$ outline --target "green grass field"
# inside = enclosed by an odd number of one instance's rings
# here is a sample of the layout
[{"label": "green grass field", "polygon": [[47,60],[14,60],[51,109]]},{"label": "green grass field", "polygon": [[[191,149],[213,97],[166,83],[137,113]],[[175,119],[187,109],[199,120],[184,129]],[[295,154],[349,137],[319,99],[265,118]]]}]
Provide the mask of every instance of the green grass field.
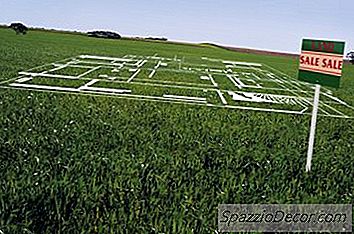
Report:
[{"label": "green grass field", "polygon": [[[236,110],[113,98],[111,97],[39,92],[28,90],[0,89],[0,229],[5,233],[214,233],[217,228],[217,205],[223,203],[354,203],[354,120],[319,117],[318,122],[312,173],[305,174],[305,167],[310,120],[310,115],[295,115]],[[151,55],[155,53],[168,57],[176,55],[190,61],[196,61],[201,57],[218,58],[267,64],[295,78],[299,62],[292,58],[243,54],[208,46],[186,45],[125,40],[118,41],[89,38],[84,36],[31,30],[27,36],[18,36],[12,31],[0,28],[0,82],[18,76],[17,72],[41,65],[81,54],[91,54],[116,57],[131,54]],[[354,66],[345,65],[341,89],[333,90],[334,95],[354,106]]]}]

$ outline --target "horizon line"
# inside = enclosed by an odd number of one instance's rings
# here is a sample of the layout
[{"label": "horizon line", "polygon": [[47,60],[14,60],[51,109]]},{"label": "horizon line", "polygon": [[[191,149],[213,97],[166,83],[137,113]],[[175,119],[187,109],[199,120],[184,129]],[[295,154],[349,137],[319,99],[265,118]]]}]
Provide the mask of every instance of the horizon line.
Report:
[{"label": "horizon line", "polygon": [[[167,38],[167,42],[175,43],[173,42],[180,43],[190,44],[192,45],[209,44],[226,49],[230,48],[231,49],[252,50],[260,52],[279,53],[286,55],[293,56],[297,56],[301,55],[301,47],[297,52],[293,51],[278,50],[274,49],[263,48],[244,46],[239,46],[211,41],[191,41],[180,39],[168,38],[163,36],[141,35],[123,35],[122,33],[122,37],[129,39],[140,38],[145,39],[146,37]],[[85,30],[66,28],[55,28],[57,27],[49,28],[42,26],[28,25],[20,21],[14,21],[10,23],[21,23],[29,27],[36,30],[48,30],[46,31],[54,30],[60,32],[67,32],[86,33],[92,31],[108,31],[115,32],[121,35],[121,33],[114,30],[105,28]],[[3,26],[9,27],[9,23],[4,23],[0,22],[0,27]],[[325,38],[310,38],[315,39],[330,40]],[[346,58],[346,56],[344,53],[343,57]],[[307,38],[306,36],[302,39]]]},{"label": "horizon line", "polygon": [[[201,44],[206,43],[213,44],[217,46],[232,47],[236,49],[246,49],[264,51],[268,52],[281,53],[289,54],[294,55],[299,55],[300,53],[299,52],[291,51],[276,50],[264,48],[260,48],[245,46],[239,46],[217,42],[211,41],[191,41],[180,39],[169,38],[165,37],[171,42],[177,42],[191,44]],[[53,30],[65,32],[73,32],[86,33],[90,31],[109,31],[116,32],[120,34],[121,34],[121,33],[114,30],[105,28],[85,30],[68,28],[55,28],[57,27],[49,28],[44,26],[32,25],[26,24],[20,21],[14,21],[10,23],[15,23],[21,23],[33,29],[38,29]],[[164,36],[141,35],[136,35],[122,34],[122,38],[123,37],[127,38],[150,37],[164,37]],[[7,26],[10,24],[9,23],[4,23],[0,22],[0,26]]]}]

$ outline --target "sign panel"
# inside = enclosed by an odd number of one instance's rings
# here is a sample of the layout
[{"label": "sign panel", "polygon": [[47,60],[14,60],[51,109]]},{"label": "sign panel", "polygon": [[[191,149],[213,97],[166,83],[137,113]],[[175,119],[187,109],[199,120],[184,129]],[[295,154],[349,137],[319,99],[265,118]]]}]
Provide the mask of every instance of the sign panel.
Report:
[{"label": "sign panel", "polygon": [[340,84],[340,78],[342,73],[343,61],[343,56],[344,52],[345,42],[331,41],[308,39],[303,39],[302,45],[302,49],[300,57],[299,80],[311,83],[334,87],[338,88]]}]

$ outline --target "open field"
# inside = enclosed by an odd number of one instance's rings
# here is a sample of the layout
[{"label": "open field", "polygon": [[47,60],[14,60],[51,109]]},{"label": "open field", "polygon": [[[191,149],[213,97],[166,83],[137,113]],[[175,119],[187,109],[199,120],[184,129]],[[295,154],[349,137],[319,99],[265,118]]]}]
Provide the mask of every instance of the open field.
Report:
[{"label": "open field", "polygon": [[[344,65],[342,89],[323,89],[321,112],[318,122],[312,173],[304,174],[310,120],[312,87],[296,81],[297,61],[293,58],[244,54],[211,47],[122,40],[118,41],[89,38],[85,36],[33,31],[25,36],[17,36],[10,30],[0,28],[0,125],[0,229],[6,233],[49,233],[59,232],[66,233],[163,233],[213,233],[217,228],[217,206],[221,203],[353,203],[354,179],[354,119],[350,106],[354,106],[354,66]],[[256,96],[264,102],[241,101],[241,96],[250,98],[249,93],[261,92],[274,95],[295,96],[284,103],[271,103],[263,100],[283,102],[273,96]],[[250,69],[261,78],[256,83],[246,70]],[[262,64],[261,71],[249,64]],[[256,108],[278,110],[282,111],[257,111]],[[307,92],[293,91],[294,85]],[[228,64],[222,61],[242,62]]]}]

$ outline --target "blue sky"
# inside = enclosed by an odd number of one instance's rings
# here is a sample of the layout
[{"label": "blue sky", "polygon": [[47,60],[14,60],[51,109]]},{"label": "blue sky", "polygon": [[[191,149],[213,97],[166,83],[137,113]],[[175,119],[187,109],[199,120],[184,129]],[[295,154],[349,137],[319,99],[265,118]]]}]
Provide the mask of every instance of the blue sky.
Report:
[{"label": "blue sky", "polygon": [[0,0],[0,23],[7,24],[13,21],[21,21],[28,25],[33,26],[84,31],[96,29],[107,29],[116,31],[125,36],[163,36],[172,40],[196,42],[212,42],[240,47],[256,48],[280,51],[299,52],[301,37],[330,38],[345,40],[347,44],[346,51],[354,49],[354,34],[353,25],[354,17],[351,12],[354,8],[354,0],[216,0],[140,0],[136,1],[120,0],[44,0]]}]

